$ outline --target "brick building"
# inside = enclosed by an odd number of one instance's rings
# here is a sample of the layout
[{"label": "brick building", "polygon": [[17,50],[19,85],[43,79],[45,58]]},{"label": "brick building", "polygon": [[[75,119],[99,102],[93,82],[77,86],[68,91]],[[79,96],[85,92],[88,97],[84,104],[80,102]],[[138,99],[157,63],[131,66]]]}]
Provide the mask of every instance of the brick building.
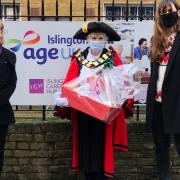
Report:
[{"label": "brick building", "polygon": [[[29,0],[29,16],[41,16],[43,12],[42,13],[42,8],[44,5],[44,16],[52,16],[48,18],[50,19],[54,16],[59,16],[57,20],[69,20],[69,16],[71,15],[73,16],[72,20],[84,20],[84,14],[86,14],[87,18],[86,20],[98,19],[97,18],[87,17],[90,16],[98,16],[98,12],[100,15],[102,20],[106,20],[111,19],[104,16],[112,16],[112,10],[115,16],[115,19],[123,19],[126,14],[127,8],[127,0],[114,0],[114,8],[112,8],[113,1],[111,0],[54,0]],[[16,18],[19,20],[27,20],[26,16],[28,15],[28,0],[1,0],[2,7],[3,7],[2,11],[2,15],[4,15],[4,19],[14,19],[11,17],[5,17],[8,16],[12,16],[15,12],[16,16],[21,16],[21,18]],[[149,17],[153,15],[155,6],[155,2],[159,2],[160,0],[154,1],[156,0],[142,0],[142,9],[141,7],[141,0],[129,0],[128,3],[129,19],[137,19],[140,14],[140,9],[141,9],[141,14],[147,21]],[[99,4],[100,1],[100,6]]]}]

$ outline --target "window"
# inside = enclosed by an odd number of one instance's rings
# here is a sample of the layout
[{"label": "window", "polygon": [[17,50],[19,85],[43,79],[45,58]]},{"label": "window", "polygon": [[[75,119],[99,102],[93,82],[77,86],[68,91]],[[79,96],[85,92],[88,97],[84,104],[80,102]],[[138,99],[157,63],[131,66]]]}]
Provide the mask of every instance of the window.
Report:
[{"label": "window", "polygon": [[86,16],[95,16],[95,9],[93,8],[87,8],[86,11]]},{"label": "window", "polygon": [[[14,20],[14,15],[13,4],[3,4],[1,5],[2,11],[3,20]],[[15,12],[16,20],[19,20],[20,10],[20,5],[19,4],[15,4]]]},{"label": "window", "polygon": [[30,16],[40,16],[40,8],[38,7],[34,7],[30,8]]},{"label": "window", "polygon": [[[139,4],[129,4],[128,9],[129,20],[138,20],[140,15],[142,15],[142,19],[145,20],[152,20],[154,15],[154,5],[152,4],[143,4],[142,9]],[[126,4],[115,4],[114,7],[114,18],[115,20],[119,20],[126,19],[126,10],[127,12]],[[113,9],[112,4],[105,4],[105,12],[106,20],[110,20],[112,19],[112,15]]]}]

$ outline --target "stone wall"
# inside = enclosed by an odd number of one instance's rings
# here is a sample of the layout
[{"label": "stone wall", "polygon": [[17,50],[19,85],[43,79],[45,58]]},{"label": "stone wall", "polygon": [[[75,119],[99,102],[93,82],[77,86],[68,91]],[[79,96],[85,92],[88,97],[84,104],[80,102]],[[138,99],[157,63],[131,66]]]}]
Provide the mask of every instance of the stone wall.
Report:
[{"label": "stone wall", "polygon": [[[24,120],[22,119],[15,124],[10,126],[6,144],[5,157],[5,163],[3,175],[8,180],[74,180],[81,180],[83,179],[81,175],[76,176],[71,173],[71,128],[68,120],[54,120],[43,121],[35,119],[31,120]],[[129,153],[116,153],[116,171],[114,180],[153,180],[157,179],[156,175],[154,155],[154,151],[151,134],[146,133],[144,129],[144,123],[128,123],[129,139]],[[180,162],[174,150],[173,149],[172,158],[172,162],[175,179],[180,179]],[[177,177],[179,172],[179,178]],[[174,149],[173,144],[172,147]]]}]

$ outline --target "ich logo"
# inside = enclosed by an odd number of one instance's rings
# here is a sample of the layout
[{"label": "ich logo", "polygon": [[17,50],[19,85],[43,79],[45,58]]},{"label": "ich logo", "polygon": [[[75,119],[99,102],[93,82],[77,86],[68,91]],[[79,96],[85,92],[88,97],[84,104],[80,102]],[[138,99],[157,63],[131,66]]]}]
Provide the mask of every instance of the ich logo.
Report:
[{"label": "ich logo", "polygon": [[[32,45],[38,43],[40,41],[40,37],[35,31],[31,30],[30,30],[26,32],[23,38],[23,40],[15,39],[9,39],[7,42],[7,46],[9,46],[12,51],[17,52],[20,48],[22,44],[25,45]],[[33,36],[35,37],[31,38],[30,39],[31,40],[26,40],[24,39],[29,39],[29,37]]]},{"label": "ich logo", "polygon": [[44,93],[44,80],[42,79],[29,79],[29,92],[32,93]]}]

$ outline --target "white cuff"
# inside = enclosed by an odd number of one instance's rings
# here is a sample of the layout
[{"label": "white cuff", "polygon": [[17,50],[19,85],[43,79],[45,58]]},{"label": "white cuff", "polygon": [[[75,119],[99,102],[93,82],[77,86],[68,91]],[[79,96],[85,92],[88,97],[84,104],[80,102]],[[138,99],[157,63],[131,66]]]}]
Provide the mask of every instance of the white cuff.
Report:
[{"label": "white cuff", "polygon": [[60,106],[68,106],[68,102],[67,98],[61,98],[59,97],[55,99],[55,105]]}]

